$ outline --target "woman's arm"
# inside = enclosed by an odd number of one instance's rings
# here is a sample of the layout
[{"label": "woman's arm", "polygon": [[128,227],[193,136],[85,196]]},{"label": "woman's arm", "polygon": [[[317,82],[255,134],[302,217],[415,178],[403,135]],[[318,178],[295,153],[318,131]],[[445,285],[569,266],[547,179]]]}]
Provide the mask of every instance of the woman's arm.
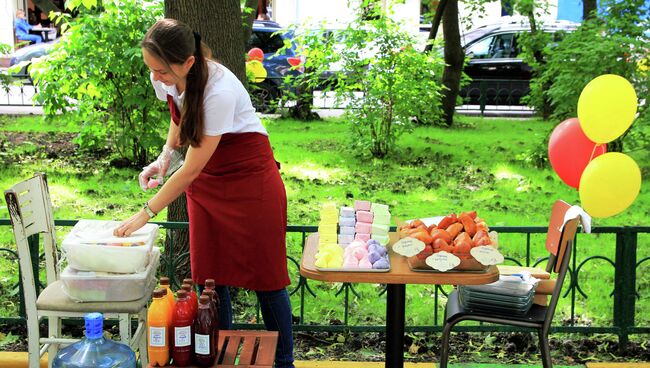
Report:
[{"label": "woman's arm", "polygon": [[180,146],[179,139],[179,127],[170,118],[170,125],[168,129],[168,133],[166,141],[166,145],[170,148],[172,149],[176,149]]},{"label": "woman's arm", "polygon": [[[221,136],[204,136],[199,147],[190,147],[187,152],[184,164],[164,184],[158,193],[153,196],[148,202],[149,208],[155,213],[159,213],[181,194],[193,181],[201,172],[218,146]],[[144,226],[150,219],[144,209],[142,209],[130,218],[122,223],[113,233],[118,236],[127,236]],[[170,141],[172,127],[168,136],[168,143],[175,143]]]}]

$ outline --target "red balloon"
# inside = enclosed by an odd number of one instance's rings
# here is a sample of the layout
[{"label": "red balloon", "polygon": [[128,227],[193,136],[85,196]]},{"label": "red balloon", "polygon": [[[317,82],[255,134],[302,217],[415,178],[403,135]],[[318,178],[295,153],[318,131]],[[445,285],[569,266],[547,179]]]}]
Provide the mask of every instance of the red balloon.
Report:
[{"label": "red balloon", "polygon": [[302,60],[300,57],[288,57],[287,59],[288,63],[292,66],[297,66],[301,64]]},{"label": "red balloon", "polygon": [[249,60],[254,60],[263,61],[264,57],[264,52],[259,48],[253,48],[249,50],[248,53]]},{"label": "red balloon", "polygon": [[548,145],[548,154],[549,160],[553,168],[560,178],[568,185],[574,188],[578,188],[581,176],[586,167],[591,160],[607,151],[605,144],[598,144],[590,140],[583,131],[577,118],[570,118],[557,125],[550,137]]}]

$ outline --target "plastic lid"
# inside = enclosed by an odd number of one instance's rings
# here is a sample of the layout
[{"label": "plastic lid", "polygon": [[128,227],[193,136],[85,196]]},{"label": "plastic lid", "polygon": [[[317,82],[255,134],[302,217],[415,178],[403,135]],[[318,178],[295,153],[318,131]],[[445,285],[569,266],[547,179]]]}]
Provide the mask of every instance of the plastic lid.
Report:
[{"label": "plastic lid", "polygon": [[187,292],[190,292],[192,290],[192,286],[190,284],[184,283],[181,288],[183,290]]},{"label": "plastic lid", "polygon": [[177,298],[180,299],[187,298],[188,294],[188,292],[184,289],[177,291]]},{"label": "plastic lid", "polygon": [[205,287],[212,288],[216,287],[215,286],[215,280],[213,279],[206,279],[205,282]]},{"label": "plastic lid", "polygon": [[163,289],[159,288],[154,290],[153,295],[154,298],[162,298],[164,296],[163,291]]},{"label": "plastic lid", "polygon": [[170,281],[168,277],[161,277],[160,280],[160,285],[168,285],[166,286],[170,285]]},{"label": "plastic lid", "polygon": [[194,285],[194,283],[193,279],[189,278],[185,278],[184,280],[183,278],[183,283],[186,283],[190,285]]},{"label": "plastic lid", "polygon": [[207,295],[201,295],[201,297],[199,299],[199,303],[202,304],[208,304],[210,299],[211,298]]},{"label": "plastic lid", "polygon": [[100,313],[94,312],[96,313],[89,313],[84,316],[85,324],[85,333],[86,337],[90,339],[94,339],[99,338],[103,336],[103,315]]},{"label": "plastic lid", "polygon": [[213,297],[215,295],[215,291],[213,290],[204,289],[202,292],[202,295],[206,295],[210,297]]},{"label": "plastic lid", "polygon": [[161,297],[162,296],[166,296],[167,294],[167,288],[162,288],[160,289],[162,293]]}]

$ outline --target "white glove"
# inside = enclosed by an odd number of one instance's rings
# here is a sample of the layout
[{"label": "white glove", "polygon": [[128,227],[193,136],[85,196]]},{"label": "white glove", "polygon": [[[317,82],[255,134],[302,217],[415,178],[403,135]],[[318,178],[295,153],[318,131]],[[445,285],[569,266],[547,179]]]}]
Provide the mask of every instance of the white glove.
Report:
[{"label": "white glove", "polygon": [[165,176],[169,168],[174,150],[165,145],[162,151],[156,160],[147,166],[143,168],[142,172],[139,175],[139,186],[145,191],[148,189],[154,188],[162,184]]}]

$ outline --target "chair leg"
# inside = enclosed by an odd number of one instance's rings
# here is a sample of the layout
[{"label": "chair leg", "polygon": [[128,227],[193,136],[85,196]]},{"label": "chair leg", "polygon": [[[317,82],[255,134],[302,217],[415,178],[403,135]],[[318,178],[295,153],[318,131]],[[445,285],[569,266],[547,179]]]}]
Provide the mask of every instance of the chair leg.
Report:
[{"label": "chair leg", "polygon": [[[40,368],[40,344],[39,340],[40,338],[38,317],[34,318],[27,318],[28,338],[28,360],[29,368]],[[53,359],[53,356],[48,359]]]},{"label": "chair leg", "polygon": [[[48,316],[48,337],[61,337],[61,318],[54,316]],[[59,344],[51,343],[48,349],[48,362],[51,362],[47,365],[51,367],[51,363],[58,352],[59,348]]]},{"label": "chair leg", "polygon": [[121,339],[121,342],[129,346],[131,342],[131,321],[129,313],[122,313],[118,315],[119,323],[119,331]]},{"label": "chair leg", "polygon": [[441,347],[440,359],[439,364],[439,368],[447,368],[449,355],[449,345],[450,335],[453,324],[448,322],[446,322],[443,328]]},{"label": "chair leg", "polygon": [[143,329],[139,337],[138,347],[139,353],[139,358],[141,363],[141,367],[148,367],[148,355],[147,336],[148,332],[147,323],[147,310],[148,309],[144,308],[140,311],[138,321],[139,319],[139,328]]},{"label": "chair leg", "polygon": [[540,330],[538,332],[540,351],[541,356],[543,364],[543,368],[552,368],[552,361],[550,351],[550,347],[548,342],[548,338],[547,334]]}]

